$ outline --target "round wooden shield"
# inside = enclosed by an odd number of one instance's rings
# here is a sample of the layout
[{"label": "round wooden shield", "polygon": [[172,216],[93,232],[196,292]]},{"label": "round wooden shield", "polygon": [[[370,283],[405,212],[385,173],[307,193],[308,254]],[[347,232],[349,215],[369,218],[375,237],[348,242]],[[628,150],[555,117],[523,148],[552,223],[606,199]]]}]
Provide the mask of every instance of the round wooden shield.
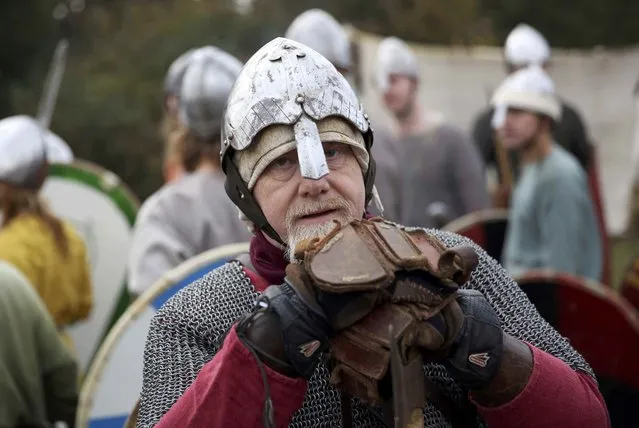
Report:
[{"label": "round wooden shield", "polygon": [[602,284],[568,275],[545,271],[534,271],[515,279],[543,317],[561,334],[570,340],[573,347],[584,356],[595,372],[603,395],[606,400],[614,427],[636,426],[636,413],[634,408],[639,401],[639,371],[636,366],[639,359],[639,313],[624,299]]},{"label": "round wooden shield", "polygon": [[159,308],[179,290],[242,253],[248,252],[249,243],[241,243],[222,246],[205,252],[185,262],[167,273],[130,305],[111,330],[100,347],[92,363],[82,387],[76,422],[77,428],[122,428],[136,405],[142,387],[143,357],[145,343],[152,318]]},{"label": "round wooden shield", "polygon": [[88,319],[69,327],[68,331],[74,342],[80,367],[81,373],[85,373],[101,341],[112,323],[112,318],[120,311],[118,304],[126,305],[128,293],[124,284],[128,250],[131,238],[131,232],[139,206],[139,201],[128,188],[115,174],[97,165],[84,161],[77,161],[69,165],[57,164],[50,167],[49,175],[43,186],[41,193],[55,214],[74,225],[86,244],[91,265],[94,297],[93,309]]},{"label": "round wooden shield", "polygon": [[447,224],[443,229],[466,237],[472,240],[487,252],[490,256],[501,262],[501,255],[505,240],[509,216],[509,211],[505,209],[488,209],[467,214]]},{"label": "round wooden shield", "polygon": [[621,281],[620,290],[621,295],[625,298],[637,309],[639,309],[639,256],[637,256],[626,270]]}]

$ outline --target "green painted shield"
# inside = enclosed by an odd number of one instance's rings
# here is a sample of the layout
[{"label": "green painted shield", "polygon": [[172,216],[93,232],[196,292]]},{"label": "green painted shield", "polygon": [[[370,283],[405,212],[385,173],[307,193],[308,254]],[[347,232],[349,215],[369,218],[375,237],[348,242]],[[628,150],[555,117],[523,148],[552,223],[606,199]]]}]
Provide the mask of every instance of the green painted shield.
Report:
[{"label": "green painted shield", "polygon": [[94,305],[90,318],[67,329],[75,343],[81,370],[85,372],[100,344],[112,326],[129,305],[131,299],[126,286],[126,264],[135,218],[140,205],[138,200],[125,184],[113,173],[101,167],[85,161],[77,161],[70,165],[52,165],[41,193],[56,215],[74,225],[84,240],[88,250],[91,265],[94,295]]}]

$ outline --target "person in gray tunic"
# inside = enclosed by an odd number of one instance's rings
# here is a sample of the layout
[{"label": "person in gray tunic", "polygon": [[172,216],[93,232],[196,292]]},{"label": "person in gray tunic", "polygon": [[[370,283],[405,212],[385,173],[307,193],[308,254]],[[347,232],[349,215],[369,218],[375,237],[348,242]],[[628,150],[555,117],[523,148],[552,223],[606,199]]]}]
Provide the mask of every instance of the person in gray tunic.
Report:
[{"label": "person in gray tunic", "polygon": [[519,275],[533,269],[550,269],[595,280],[599,279],[603,268],[601,241],[593,203],[590,196],[586,174],[576,158],[553,140],[552,127],[560,120],[562,108],[554,89],[554,83],[540,66],[532,66],[518,71],[506,79],[495,93],[492,103],[495,108],[493,123],[506,149],[516,151],[521,165],[521,173],[516,183],[512,198],[510,216],[503,257],[505,267],[514,275]]},{"label": "person in gray tunic", "polygon": [[[375,155],[381,161],[394,165],[395,171],[388,167],[390,175],[384,176],[384,169],[380,170],[380,195],[384,203],[390,206],[398,222],[426,227],[439,227],[467,213],[488,208],[490,201],[484,184],[482,160],[474,144],[460,129],[446,123],[440,114],[422,110],[418,100],[419,70],[415,56],[404,42],[394,37],[383,39],[378,48],[376,78],[385,105],[396,120],[395,142],[385,144]],[[389,161],[391,153],[398,157],[396,162]]]},{"label": "person in gray tunic", "polygon": [[247,241],[250,236],[244,222],[239,219],[237,209],[224,192],[224,178],[220,168],[218,154],[220,150],[219,136],[221,119],[225,101],[243,64],[231,55],[215,47],[207,47],[197,50],[198,57],[192,59],[184,73],[179,96],[179,119],[181,124],[174,135],[180,148],[182,165],[187,174],[172,182],[167,184],[149,198],[140,210],[134,229],[128,265],[128,286],[132,293],[139,294],[153,285],[164,273],[195,255],[221,245]]}]

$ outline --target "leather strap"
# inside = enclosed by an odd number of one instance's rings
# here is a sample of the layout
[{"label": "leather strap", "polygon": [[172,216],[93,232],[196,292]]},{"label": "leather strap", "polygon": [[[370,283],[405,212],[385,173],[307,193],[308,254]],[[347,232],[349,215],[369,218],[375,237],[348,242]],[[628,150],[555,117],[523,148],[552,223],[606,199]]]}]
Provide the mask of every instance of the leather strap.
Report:
[{"label": "leather strap", "polygon": [[342,424],[342,428],[352,428],[353,424],[352,419],[352,413],[351,398],[349,394],[342,390],[340,392],[341,410]]}]

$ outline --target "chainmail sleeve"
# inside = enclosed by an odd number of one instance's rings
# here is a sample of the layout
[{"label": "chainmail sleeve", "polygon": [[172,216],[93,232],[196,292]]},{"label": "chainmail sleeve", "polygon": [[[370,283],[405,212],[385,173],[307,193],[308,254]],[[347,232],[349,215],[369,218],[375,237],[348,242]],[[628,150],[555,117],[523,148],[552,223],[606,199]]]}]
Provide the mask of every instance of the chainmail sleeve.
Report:
[{"label": "chainmail sleeve", "polygon": [[204,365],[212,359],[221,346],[225,334],[235,322],[239,318],[252,307],[254,300],[258,295],[238,262],[232,262],[218,268],[183,289],[165,303],[152,320],[144,351],[143,383],[137,422],[137,427],[153,427],[194,381],[197,375]]}]

